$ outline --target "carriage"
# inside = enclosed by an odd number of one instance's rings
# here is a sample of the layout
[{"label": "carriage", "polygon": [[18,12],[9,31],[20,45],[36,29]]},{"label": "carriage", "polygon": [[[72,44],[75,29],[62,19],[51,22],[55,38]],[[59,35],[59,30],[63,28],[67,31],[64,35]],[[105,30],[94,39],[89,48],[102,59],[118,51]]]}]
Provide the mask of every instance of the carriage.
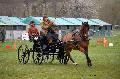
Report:
[{"label": "carriage", "polygon": [[[29,49],[27,45],[21,45],[18,49],[18,59],[20,63],[22,63],[26,64],[28,62],[30,55],[31,51],[32,53],[33,62],[36,64],[36,63],[40,64],[44,61],[45,62],[52,62],[55,58],[56,55],[57,57],[57,58],[61,64],[62,63],[67,64],[68,60],[70,59],[73,63],[74,64],[76,65],[77,64],[73,59],[70,53],[73,49],[78,50],[84,53],[86,57],[87,63],[88,66],[92,66],[91,60],[89,56],[88,55],[88,50],[89,40],[88,36],[89,26],[88,22],[83,22],[80,31],[75,33],[69,33],[65,35],[62,39],[62,43],[58,38],[58,36],[50,26],[47,29],[44,34],[39,33],[42,34],[39,36],[38,37],[38,32],[35,31],[37,31],[35,27],[33,31],[33,28],[27,33],[32,32],[34,33],[34,31],[37,35],[32,35],[34,36],[29,35],[30,41],[32,41],[34,43],[32,48]],[[34,27],[34,24],[31,26]],[[45,34],[47,33],[47,35],[43,35]],[[52,24],[51,22],[50,24]],[[72,40],[74,41],[71,41]]]},{"label": "carriage", "polygon": [[51,43],[48,43],[48,41],[45,36],[37,36],[39,37],[33,36],[31,40],[30,38],[30,41],[33,42],[33,44],[32,48],[29,48],[28,45],[24,44],[20,45],[18,49],[18,58],[19,62],[25,64],[29,61],[30,57],[31,53],[32,54],[32,58],[34,63],[37,64],[41,64],[42,62],[53,63],[51,62],[55,59],[58,59],[60,63],[62,63],[66,64],[67,60],[65,54],[64,46],[62,42],[60,41],[55,42],[57,41],[55,41]]}]

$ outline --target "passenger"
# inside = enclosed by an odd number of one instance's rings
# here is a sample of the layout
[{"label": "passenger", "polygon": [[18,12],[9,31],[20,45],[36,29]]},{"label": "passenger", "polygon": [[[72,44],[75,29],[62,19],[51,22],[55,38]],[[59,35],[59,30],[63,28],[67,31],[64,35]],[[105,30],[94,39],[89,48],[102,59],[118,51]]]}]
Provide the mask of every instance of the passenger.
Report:
[{"label": "passenger", "polygon": [[29,25],[30,25],[30,28],[28,28],[28,35],[30,40],[34,39],[32,38],[35,37],[39,36],[39,34],[38,30],[35,26],[35,25],[34,21],[31,21]]}]

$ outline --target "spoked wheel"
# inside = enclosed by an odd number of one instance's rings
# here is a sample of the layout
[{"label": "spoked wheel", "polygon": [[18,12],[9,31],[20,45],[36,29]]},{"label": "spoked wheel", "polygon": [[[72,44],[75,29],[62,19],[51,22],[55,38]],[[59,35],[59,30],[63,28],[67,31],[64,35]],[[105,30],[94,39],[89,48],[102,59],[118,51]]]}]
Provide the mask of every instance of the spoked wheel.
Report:
[{"label": "spoked wheel", "polygon": [[54,49],[55,51],[54,46],[53,44],[49,44],[47,47],[47,51],[45,52],[44,53],[44,62],[47,63],[52,63],[54,59]]},{"label": "spoked wheel", "polygon": [[59,61],[62,65],[64,63],[64,59],[59,59]]},{"label": "spoked wheel", "polygon": [[64,57],[64,64],[67,64],[68,60],[69,62],[69,58],[66,54]]},{"label": "spoked wheel", "polygon": [[44,55],[44,62],[47,63],[52,63],[52,62],[54,59],[54,55],[50,54],[46,54],[48,55]]},{"label": "spoked wheel", "polygon": [[65,56],[61,59],[60,57],[59,62],[62,64],[67,64],[67,57]]},{"label": "spoked wheel", "polygon": [[18,49],[18,59],[20,63],[26,64],[28,62],[29,58],[30,52],[27,45],[21,45]]},{"label": "spoked wheel", "polygon": [[63,54],[62,58],[59,59],[59,62],[62,64],[67,64],[67,63],[69,59],[68,55],[67,57],[65,50],[64,52],[64,56]]},{"label": "spoked wheel", "polygon": [[40,65],[42,63],[43,59],[43,53],[39,51],[34,51],[32,56],[33,60],[33,61],[35,64],[39,64]]}]

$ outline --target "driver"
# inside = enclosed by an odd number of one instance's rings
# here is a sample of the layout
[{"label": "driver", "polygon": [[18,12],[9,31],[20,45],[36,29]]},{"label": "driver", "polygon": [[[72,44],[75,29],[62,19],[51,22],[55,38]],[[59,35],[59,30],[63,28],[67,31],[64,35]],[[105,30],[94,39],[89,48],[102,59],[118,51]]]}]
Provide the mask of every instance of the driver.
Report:
[{"label": "driver", "polygon": [[43,21],[41,22],[41,26],[43,34],[48,38],[49,43],[53,42],[52,41],[57,39],[57,37],[55,36],[57,36],[54,30],[55,24],[51,21],[45,16],[43,16]]},{"label": "driver", "polygon": [[46,16],[43,16],[43,21],[41,23],[42,32],[46,35],[48,34],[48,30],[51,30],[49,29],[53,30],[52,27],[54,24],[53,22],[49,20]]}]

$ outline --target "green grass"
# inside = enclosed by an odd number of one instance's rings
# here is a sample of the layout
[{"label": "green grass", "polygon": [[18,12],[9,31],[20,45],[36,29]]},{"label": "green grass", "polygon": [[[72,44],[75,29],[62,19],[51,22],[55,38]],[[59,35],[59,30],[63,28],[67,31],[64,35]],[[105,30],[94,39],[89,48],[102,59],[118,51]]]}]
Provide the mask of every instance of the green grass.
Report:
[{"label": "green grass", "polygon": [[[92,38],[90,41],[89,50],[89,55],[92,61],[93,65],[92,67],[87,67],[86,60],[84,54],[78,51],[72,51],[72,56],[73,58],[79,65],[76,66],[72,64],[71,60],[67,65],[61,64],[56,60],[53,61],[53,63],[42,63],[41,65],[37,65],[32,62],[32,57],[30,57],[30,61],[26,64],[19,64],[17,58],[17,50],[13,49],[6,49],[3,47],[7,44],[13,45],[11,41],[8,41],[4,43],[0,43],[0,79],[120,79],[120,36],[119,34],[115,37],[111,37],[107,38],[109,42],[111,42],[115,45],[112,47],[104,48],[103,45],[97,45],[96,42],[96,38]],[[23,41],[25,42],[16,41],[18,47],[21,43],[23,43],[27,44],[28,42]],[[29,43],[30,45],[31,47],[31,43]],[[118,32],[120,33],[119,30]],[[116,33],[115,31],[114,33]]]}]

